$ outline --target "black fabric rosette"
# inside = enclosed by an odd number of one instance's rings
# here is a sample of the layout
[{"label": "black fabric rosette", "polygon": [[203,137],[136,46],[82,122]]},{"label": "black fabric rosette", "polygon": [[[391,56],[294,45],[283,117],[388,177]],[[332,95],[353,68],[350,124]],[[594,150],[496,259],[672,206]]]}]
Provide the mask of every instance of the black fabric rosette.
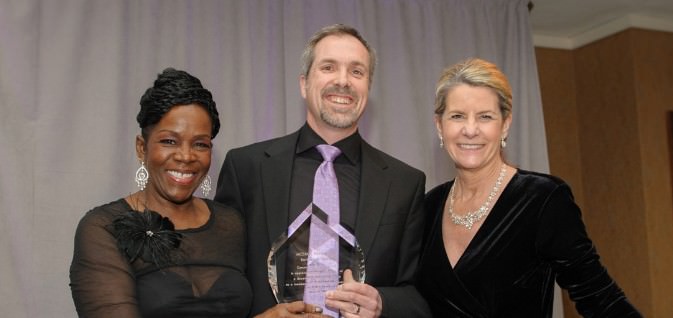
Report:
[{"label": "black fabric rosette", "polygon": [[178,248],[182,238],[182,234],[175,232],[174,224],[167,218],[154,211],[146,210],[144,212],[128,211],[123,214],[114,220],[112,224],[113,232],[117,239],[119,248],[125,255],[131,264],[139,258],[147,263],[151,263],[160,268],[166,267],[173,262],[173,255],[172,251]]}]

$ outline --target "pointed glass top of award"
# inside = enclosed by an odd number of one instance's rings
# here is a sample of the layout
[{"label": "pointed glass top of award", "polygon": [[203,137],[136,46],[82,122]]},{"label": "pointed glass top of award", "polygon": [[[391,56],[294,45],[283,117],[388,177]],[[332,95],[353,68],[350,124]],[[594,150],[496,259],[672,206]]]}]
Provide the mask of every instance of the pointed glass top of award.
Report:
[{"label": "pointed glass top of award", "polygon": [[[319,208],[313,204],[309,204],[305,210],[291,223],[287,230],[276,239],[272,246],[267,259],[269,284],[278,303],[289,302],[305,299],[305,293],[322,293],[337,288],[325,283],[316,290],[315,284],[307,284],[307,271],[309,259],[309,245],[311,218],[315,217],[322,221],[322,228],[333,233],[338,239],[339,252],[338,257],[338,268],[339,282],[343,282],[343,273],[345,269],[351,269],[355,281],[364,282],[365,278],[365,259],[364,254],[354,235],[352,230],[347,229],[340,224],[328,224],[326,214]],[[311,249],[311,259],[327,259],[327,256],[319,255],[320,250]],[[310,277],[333,274],[324,269],[324,273],[311,272]],[[325,304],[314,304],[324,308]]]}]

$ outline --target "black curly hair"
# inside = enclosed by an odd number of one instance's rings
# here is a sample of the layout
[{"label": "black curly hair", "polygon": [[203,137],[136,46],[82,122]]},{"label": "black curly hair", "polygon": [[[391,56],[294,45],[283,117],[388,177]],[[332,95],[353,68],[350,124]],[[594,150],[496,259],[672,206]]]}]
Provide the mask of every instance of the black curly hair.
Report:
[{"label": "black curly hair", "polygon": [[142,131],[142,136],[146,139],[151,127],[159,122],[164,115],[173,107],[182,105],[197,104],[203,107],[208,113],[212,123],[211,134],[211,138],[215,138],[219,131],[220,127],[219,115],[214,101],[211,92],[204,88],[199,79],[186,72],[172,68],[166,68],[157,78],[154,82],[153,87],[148,88],[140,99],[140,104],[141,108],[136,118]]}]

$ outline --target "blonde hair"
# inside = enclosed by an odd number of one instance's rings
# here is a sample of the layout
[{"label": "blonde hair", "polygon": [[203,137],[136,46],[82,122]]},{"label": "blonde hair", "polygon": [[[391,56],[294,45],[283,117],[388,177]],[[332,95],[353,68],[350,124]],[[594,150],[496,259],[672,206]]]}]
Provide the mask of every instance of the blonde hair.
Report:
[{"label": "blonde hair", "polygon": [[451,66],[443,71],[437,85],[435,96],[435,114],[440,115],[444,113],[446,106],[446,100],[451,89],[461,84],[466,84],[471,86],[491,88],[498,95],[498,104],[503,118],[507,118],[512,112],[512,94],[510,85],[505,75],[500,71],[496,65],[487,61],[476,58],[470,58]]}]

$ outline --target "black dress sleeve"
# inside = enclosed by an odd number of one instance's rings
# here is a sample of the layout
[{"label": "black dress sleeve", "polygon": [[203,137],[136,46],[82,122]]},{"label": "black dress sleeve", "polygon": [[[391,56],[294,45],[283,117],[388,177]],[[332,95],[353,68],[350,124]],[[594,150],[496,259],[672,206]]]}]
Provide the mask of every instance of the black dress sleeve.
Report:
[{"label": "black dress sleeve", "polygon": [[135,288],[134,274],[126,259],[119,251],[116,240],[108,228],[114,218],[113,214],[100,207],[87,213],[80,222],[75,235],[74,252],[70,270],[70,285],[73,298],[79,317],[95,317],[99,318],[112,317],[141,317],[138,309]]},{"label": "black dress sleeve", "polygon": [[624,293],[614,280],[610,277],[605,267],[601,264],[596,250],[586,231],[579,207],[574,203],[570,188],[562,182],[551,194],[542,209],[537,235],[536,249],[541,258],[550,263],[557,275],[557,283],[563,288],[567,290],[579,313],[585,317],[641,317],[640,313],[627,299]]}]

